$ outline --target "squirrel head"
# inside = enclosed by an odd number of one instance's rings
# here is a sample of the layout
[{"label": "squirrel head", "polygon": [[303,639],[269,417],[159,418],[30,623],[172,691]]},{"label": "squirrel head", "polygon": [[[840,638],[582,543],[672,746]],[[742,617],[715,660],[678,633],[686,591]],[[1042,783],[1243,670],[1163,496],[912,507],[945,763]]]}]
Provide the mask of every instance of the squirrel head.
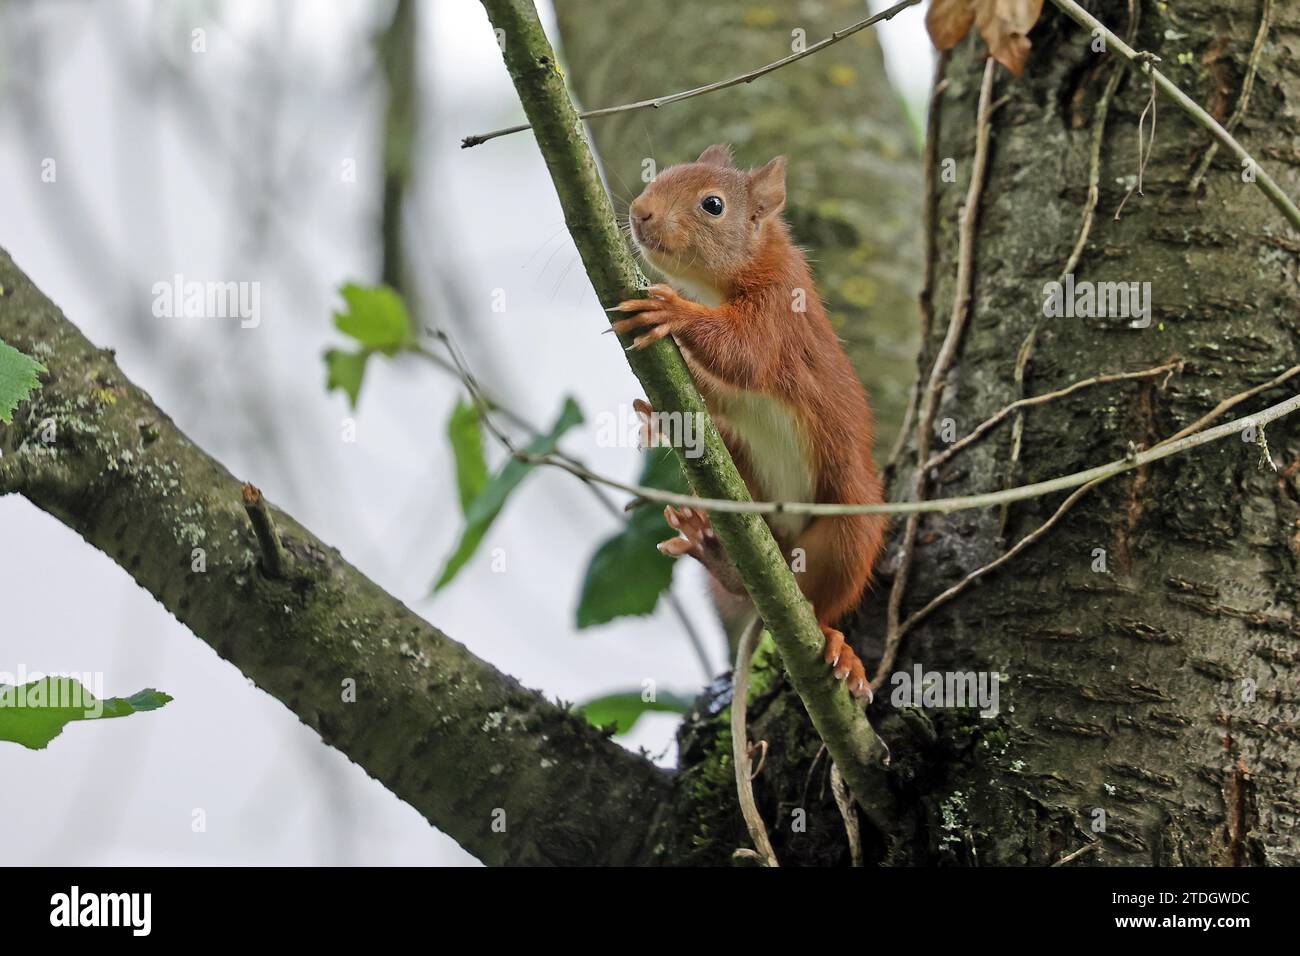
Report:
[{"label": "squirrel head", "polygon": [[629,214],[632,235],[641,254],[653,267],[673,278],[714,287],[725,284],[753,260],[761,245],[766,226],[776,218],[785,203],[785,157],[777,157],[755,171],[735,167],[729,145],[714,145],[705,150],[695,162],[672,166],[660,172],[630,205]]}]

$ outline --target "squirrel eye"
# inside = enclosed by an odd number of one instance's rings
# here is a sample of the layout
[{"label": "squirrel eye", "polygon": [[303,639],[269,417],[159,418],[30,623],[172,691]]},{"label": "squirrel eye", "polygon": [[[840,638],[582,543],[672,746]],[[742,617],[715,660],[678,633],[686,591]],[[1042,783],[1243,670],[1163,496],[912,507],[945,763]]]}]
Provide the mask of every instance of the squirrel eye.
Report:
[{"label": "squirrel eye", "polygon": [[723,200],[714,194],[706,197],[701,201],[700,206],[705,212],[712,216],[719,216],[723,213],[724,205]]}]

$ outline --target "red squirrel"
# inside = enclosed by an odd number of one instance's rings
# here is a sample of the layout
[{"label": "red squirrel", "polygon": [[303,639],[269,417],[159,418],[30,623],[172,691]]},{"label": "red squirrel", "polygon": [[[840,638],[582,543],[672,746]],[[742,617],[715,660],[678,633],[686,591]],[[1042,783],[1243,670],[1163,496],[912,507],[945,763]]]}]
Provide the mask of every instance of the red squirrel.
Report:
[{"label": "red squirrel", "polygon": [[[883,502],[882,486],[872,458],[874,423],[867,396],[824,311],[804,255],[794,244],[780,214],[786,200],[784,156],[752,171],[735,167],[729,146],[713,145],[694,162],[663,169],[629,206],[631,234],[642,257],[673,284],[652,284],[644,298],[624,301],[614,311],[636,314],[613,323],[620,334],[638,331],[632,347],[643,348],[669,334],[675,338],[748,489],[756,500],[859,504]],[[858,604],[883,545],[887,519],[882,515],[810,516],[785,513],[766,517],[785,554],[803,553],[805,567],[796,577],[826,637],[825,659],[857,696],[871,696],[863,664],[834,625]],[[660,549],[674,558],[689,554],[704,563],[723,590],[745,594],[703,511],[668,507],[664,517],[681,536],[661,543]]]}]

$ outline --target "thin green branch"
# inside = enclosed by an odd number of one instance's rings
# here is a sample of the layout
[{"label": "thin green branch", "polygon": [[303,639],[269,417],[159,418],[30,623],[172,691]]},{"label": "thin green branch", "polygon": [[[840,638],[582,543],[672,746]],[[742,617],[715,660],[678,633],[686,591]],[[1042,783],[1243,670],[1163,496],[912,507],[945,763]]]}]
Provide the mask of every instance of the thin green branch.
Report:
[{"label": "thin green branch", "polygon": [[[718,508],[712,523],[780,651],[792,684],[866,814],[886,838],[890,837],[893,802],[882,766],[887,752],[862,712],[822,659],[824,637],[768,526],[758,513]],[[646,285],[623,239],[553,51],[530,0],[482,0],[494,28],[501,31],[504,59],[556,188],[568,228],[602,306],[610,308]],[[705,498],[735,504],[748,502],[748,493],[675,344],[668,338],[649,348],[623,353],[656,411],[691,416],[704,423],[704,453],[694,458],[678,454],[692,487]]]}]

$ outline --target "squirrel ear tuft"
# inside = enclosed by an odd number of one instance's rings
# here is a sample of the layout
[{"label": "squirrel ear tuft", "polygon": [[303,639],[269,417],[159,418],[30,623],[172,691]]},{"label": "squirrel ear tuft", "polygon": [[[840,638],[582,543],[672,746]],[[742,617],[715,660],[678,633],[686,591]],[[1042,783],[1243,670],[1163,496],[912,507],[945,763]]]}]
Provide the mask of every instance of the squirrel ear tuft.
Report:
[{"label": "squirrel ear tuft", "polygon": [[786,187],[785,183],[786,161],[785,156],[778,156],[760,168],[750,173],[750,193],[755,205],[755,211],[758,217],[765,218],[778,212],[783,208],[786,198]]},{"label": "squirrel ear tuft", "polygon": [[696,161],[697,163],[724,167],[733,167],[732,147],[727,144],[715,144],[704,150]]}]

